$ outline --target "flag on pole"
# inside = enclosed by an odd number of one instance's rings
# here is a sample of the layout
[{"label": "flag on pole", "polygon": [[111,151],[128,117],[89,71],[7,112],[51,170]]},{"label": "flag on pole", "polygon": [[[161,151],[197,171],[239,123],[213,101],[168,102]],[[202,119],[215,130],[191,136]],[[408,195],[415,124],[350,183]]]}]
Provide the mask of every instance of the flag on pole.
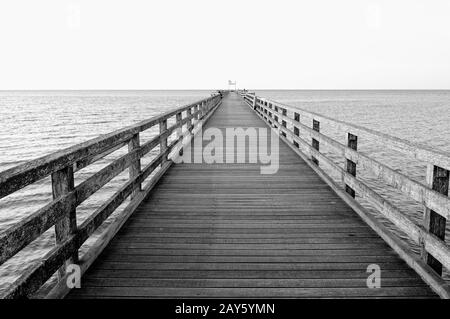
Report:
[{"label": "flag on pole", "polygon": [[228,80],[228,85],[235,85],[236,83],[230,80]]}]

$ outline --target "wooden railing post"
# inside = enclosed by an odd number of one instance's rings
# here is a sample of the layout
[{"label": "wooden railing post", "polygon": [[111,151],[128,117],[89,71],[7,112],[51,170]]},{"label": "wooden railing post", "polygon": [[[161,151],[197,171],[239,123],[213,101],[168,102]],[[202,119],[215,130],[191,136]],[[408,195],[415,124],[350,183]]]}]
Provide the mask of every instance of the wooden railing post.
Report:
[{"label": "wooden railing post", "polygon": [[[313,119],[313,130],[320,132],[320,122]],[[312,147],[318,151],[319,151],[319,141],[313,138],[312,139]],[[319,165],[319,163],[318,159],[313,156],[311,156],[312,158],[312,162],[317,165]]]},{"label": "wooden railing post", "polygon": [[200,103],[196,105],[196,109],[197,113],[196,118],[197,122],[200,121],[202,114],[201,116],[202,103]]},{"label": "wooden railing post", "polygon": [[[294,135],[299,137],[299,128],[295,126],[294,127]],[[299,148],[299,144],[294,138],[293,142],[294,146],[298,148]]]},{"label": "wooden railing post", "polygon": [[[300,114],[295,112],[294,113],[294,121],[300,123]],[[299,137],[299,128],[294,125],[296,124],[293,124],[293,128],[294,134],[295,135]],[[293,139],[293,143],[295,147],[299,148],[299,143]]]},{"label": "wooden railing post", "polygon": [[[194,119],[192,118],[187,122],[186,127],[187,125],[187,129],[189,133],[190,135],[191,133],[191,131],[193,127]],[[188,108],[186,112],[187,112],[187,118],[190,118],[192,115],[192,108]]]},{"label": "wooden railing post", "polygon": [[275,112],[273,113],[274,117],[274,125],[272,125],[276,128],[278,128],[278,122],[279,124],[278,119],[279,121],[278,114],[278,107],[274,105],[274,110]]},{"label": "wooden railing post", "polygon": [[[129,177],[131,181],[133,179],[141,173],[141,162],[140,158],[137,157],[131,164],[129,168]],[[134,135],[133,136],[128,143],[128,152],[130,153],[140,148],[140,142],[139,133],[138,133]],[[139,185],[135,188],[131,194],[131,201],[142,189],[142,185],[140,182]]]},{"label": "wooden railing post", "polygon": [[211,98],[207,103],[206,116],[212,108],[214,103],[214,98]]},{"label": "wooden railing post", "polygon": [[[346,171],[351,175],[356,177],[356,163],[350,160],[351,159],[346,159]],[[357,136],[350,133],[348,133],[348,147],[356,151],[357,151]],[[350,187],[351,186],[345,185],[345,189],[348,194],[350,194],[351,197],[355,198],[355,190]]]},{"label": "wooden railing post", "polygon": [[202,119],[205,115],[206,111],[206,105],[207,105],[205,101],[201,103],[201,117]]},{"label": "wooden railing post", "polygon": [[[449,190],[449,170],[430,164],[427,169],[427,175],[426,179],[427,183],[433,190],[446,196],[448,196]],[[434,211],[428,208],[425,208],[424,221],[424,225],[425,229],[438,238],[444,241],[445,240],[446,218],[438,214]],[[422,257],[427,263],[437,274],[442,275],[442,264],[422,247]]]},{"label": "wooden railing post", "polygon": [[[56,199],[74,190],[74,177],[73,166],[71,165],[51,174],[52,186],[52,191],[53,199]],[[65,216],[55,224],[56,244],[61,243],[77,232],[76,211],[76,207],[74,202],[73,202],[69,211],[65,212]],[[67,265],[73,263],[78,263],[78,251],[77,249],[60,269],[58,273],[61,279],[65,274]]]},{"label": "wooden railing post", "polygon": [[[176,136],[177,140],[181,138],[182,136],[182,129],[183,129],[181,124],[182,122],[182,113],[180,112],[176,114],[176,124],[179,125],[179,126],[176,131]],[[179,154],[180,156],[183,155],[183,148],[181,147],[179,151]],[[181,139],[180,144],[181,146],[183,141]]]},{"label": "wooden railing post", "polygon": [[[160,144],[160,153],[163,153],[167,151],[168,145],[167,140],[167,136],[163,137],[161,137]],[[167,119],[163,120],[159,123],[160,134],[163,135],[167,130]],[[165,154],[162,158],[162,160],[161,165],[165,164],[168,158],[168,154]]]},{"label": "wooden railing post", "polygon": [[253,105],[252,105],[254,110],[256,110],[257,104],[257,100],[256,93],[253,93]]},{"label": "wooden railing post", "polygon": [[196,125],[198,119],[198,115],[196,113],[198,109],[198,105],[194,105],[192,109],[192,113],[194,114],[193,117],[192,121],[193,125]]}]

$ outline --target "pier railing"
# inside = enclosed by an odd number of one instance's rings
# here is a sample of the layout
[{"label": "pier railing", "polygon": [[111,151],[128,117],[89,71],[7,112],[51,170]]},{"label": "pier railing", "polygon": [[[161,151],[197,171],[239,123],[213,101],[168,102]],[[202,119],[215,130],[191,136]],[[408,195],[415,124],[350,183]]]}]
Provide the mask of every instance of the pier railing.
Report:
[{"label": "pier railing", "polygon": [[[262,119],[279,132],[280,137],[286,141],[369,225],[440,295],[449,299],[449,286],[442,278],[442,268],[450,269],[450,250],[445,240],[446,221],[450,218],[450,199],[448,195],[449,184],[450,154],[417,144],[369,129],[312,112],[273,101],[248,92],[239,92],[248,104]],[[426,184],[417,181],[357,150],[358,142],[361,137],[382,143],[384,147],[390,148],[427,164]],[[424,206],[423,224],[419,225],[400,211],[397,207],[366,184],[357,175],[357,167],[370,171],[375,177],[398,190],[416,202]],[[371,202],[382,215],[422,248],[421,258],[415,255],[409,248],[354,200],[356,194]],[[347,136],[347,146],[320,132],[324,125],[335,128]],[[338,165],[320,150],[320,145],[327,145],[346,161],[343,168]],[[342,184],[338,185],[320,166],[327,168],[341,176]],[[301,124],[300,118],[310,120],[310,125]]]},{"label": "pier railing", "polygon": [[[66,266],[73,263],[79,265],[83,274],[128,218],[148,195],[152,188],[172,163],[169,156],[181,151],[181,147],[192,137],[199,125],[211,115],[221,102],[221,96],[216,94],[203,100],[181,107],[176,108],[162,114],[136,124],[12,168],[0,173],[0,199],[17,191],[46,177],[51,176],[53,200],[49,203],[0,234],[0,265],[11,258],[39,237],[51,227],[55,226],[56,244],[39,262],[35,263],[23,273],[0,297],[7,298],[29,297],[34,293],[58,271],[60,281],[50,294],[59,294],[66,289]],[[77,226],[77,207],[125,169],[129,169],[129,180],[120,189],[89,216],[84,222]],[[74,187],[74,173],[124,146],[128,146],[128,152]],[[86,253],[79,257],[78,250],[116,209],[129,198],[130,202],[97,238]],[[154,127],[159,127],[159,134],[142,144],[140,142],[140,133]],[[141,167],[141,158],[159,146],[159,153],[145,167]],[[168,139],[172,134],[176,135],[174,141],[169,143]],[[168,120],[175,120],[175,124],[168,128]]]}]

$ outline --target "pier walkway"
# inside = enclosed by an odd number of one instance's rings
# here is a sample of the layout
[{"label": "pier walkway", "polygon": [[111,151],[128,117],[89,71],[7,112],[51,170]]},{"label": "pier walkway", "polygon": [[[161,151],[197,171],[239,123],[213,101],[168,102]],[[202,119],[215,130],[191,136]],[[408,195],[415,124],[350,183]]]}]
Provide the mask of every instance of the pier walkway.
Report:
[{"label": "pier walkway", "polygon": [[[288,146],[280,140],[279,149],[280,166],[277,174],[260,175],[260,164],[173,164],[155,186],[150,195],[131,216],[82,278],[82,289],[73,289],[68,298],[182,297],[289,297],[293,298],[352,297],[434,297],[434,293],[404,261]],[[239,95],[230,92],[203,128],[215,127],[223,130],[227,127],[268,127]],[[381,288],[368,288],[366,281],[370,274],[366,270],[373,263],[381,268]]]},{"label": "pier walkway", "polygon": [[[450,289],[447,278],[450,267],[450,248],[445,238],[450,211],[449,185],[450,175],[450,154],[422,145],[296,107],[292,107],[245,91],[217,93],[188,105],[177,107],[157,116],[0,172],[0,201],[14,193],[20,199],[20,191],[28,186],[51,187],[52,196],[47,203],[0,233],[0,266],[50,232],[55,232],[55,243],[43,257],[29,264],[7,288],[0,292],[0,298],[198,298],[202,297],[297,298],[450,298]],[[423,164],[427,181],[418,180],[392,167],[390,161],[381,162],[358,150],[358,140],[375,142]],[[113,194],[103,198],[87,217],[77,221],[79,206],[119,175],[121,179]],[[423,207],[423,221],[418,221],[394,204],[390,191],[399,193]],[[362,170],[382,182],[383,196],[362,178]],[[335,128],[348,141],[344,143],[325,134],[327,127]],[[229,145],[229,132],[239,127],[246,143],[239,143],[235,136]],[[179,158],[194,158],[203,151],[215,158],[179,162]],[[382,222],[361,205],[361,197],[383,218]],[[417,246],[419,254],[398,237],[399,232]],[[78,172],[87,167],[93,168],[87,176]],[[269,141],[269,154],[260,148]],[[273,174],[262,174],[269,167],[274,168]],[[252,144],[252,129],[259,142]]]}]

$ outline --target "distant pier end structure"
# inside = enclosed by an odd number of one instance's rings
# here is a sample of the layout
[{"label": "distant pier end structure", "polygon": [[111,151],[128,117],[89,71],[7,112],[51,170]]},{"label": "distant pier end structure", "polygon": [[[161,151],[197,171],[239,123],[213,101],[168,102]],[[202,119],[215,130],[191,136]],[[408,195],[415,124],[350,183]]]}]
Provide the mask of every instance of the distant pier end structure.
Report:
[{"label": "distant pier end structure", "polygon": [[[253,93],[223,91],[209,97],[114,132],[12,168],[0,173],[0,199],[45,178],[51,177],[53,201],[0,233],[0,264],[5,263],[52,227],[56,233],[56,242],[49,252],[37,262],[33,262],[2,294],[2,298],[44,297],[51,298],[91,298],[226,297],[359,298],[450,298],[450,289],[444,277],[450,266],[450,251],[445,239],[446,222],[450,215],[450,201],[448,196],[450,154],[416,144],[356,125],[266,99]],[[191,140],[205,128],[225,129],[235,127],[269,128],[279,135],[279,169],[275,174],[260,175],[259,163],[175,163],[175,158],[192,145]],[[371,139],[428,165],[426,184],[419,182],[358,150],[358,143],[365,139]],[[423,222],[419,225],[403,213],[387,198],[381,196],[358,176],[358,169],[368,170],[380,180],[424,206]],[[77,207],[119,174],[128,170],[129,179],[82,223],[77,223]],[[358,196],[369,201],[386,220],[420,246],[422,255],[417,254],[357,201]],[[75,186],[74,173],[124,147],[128,151]],[[77,265],[81,272],[80,289],[68,285],[70,265]],[[328,127],[333,127],[347,137],[347,143],[343,144],[321,132]],[[343,168],[322,151],[323,146],[333,150],[344,160]],[[139,133],[156,127],[159,133],[144,143]],[[148,164],[142,166],[141,159],[151,153],[155,155]],[[83,253],[78,249],[89,239],[93,241]],[[340,177],[341,182],[336,182],[327,171]],[[373,276],[381,276],[381,281],[372,282]],[[126,207],[117,213],[116,209],[124,203]]]}]

